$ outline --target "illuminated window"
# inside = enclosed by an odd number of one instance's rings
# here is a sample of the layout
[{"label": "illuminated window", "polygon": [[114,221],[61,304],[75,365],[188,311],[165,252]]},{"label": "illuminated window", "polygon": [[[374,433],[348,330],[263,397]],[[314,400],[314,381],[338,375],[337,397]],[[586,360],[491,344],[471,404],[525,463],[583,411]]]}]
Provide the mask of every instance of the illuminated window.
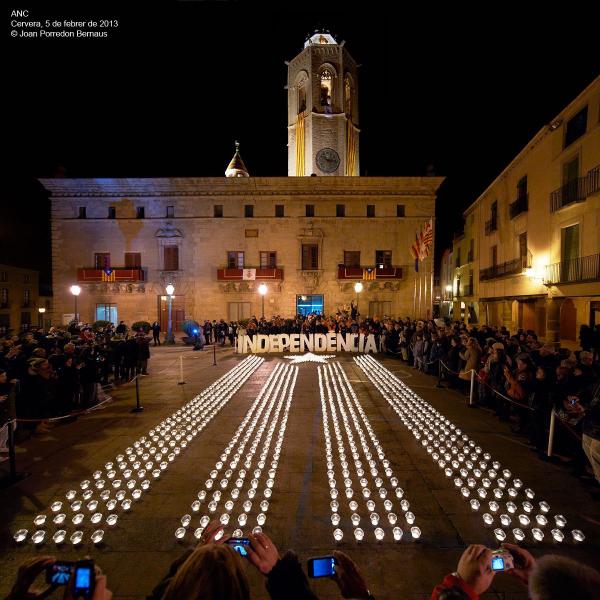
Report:
[{"label": "illuminated window", "polygon": [[232,269],[244,269],[244,251],[227,251],[227,268]]},{"label": "illuminated window", "polygon": [[276,268],[277,262],[276,255],[276,251],[260,251],[260,268]]},{"label": "illuminated window", "polygon": [[333,75],[329,69],[324,68],[320,75],[320,105],[324,108],[326,113],[332,113],[333,82]]},{"label": "illuminated window", "polygon": [[392,266],[392,250],[376,250],[375,260],[377,268],[387,268]]}]

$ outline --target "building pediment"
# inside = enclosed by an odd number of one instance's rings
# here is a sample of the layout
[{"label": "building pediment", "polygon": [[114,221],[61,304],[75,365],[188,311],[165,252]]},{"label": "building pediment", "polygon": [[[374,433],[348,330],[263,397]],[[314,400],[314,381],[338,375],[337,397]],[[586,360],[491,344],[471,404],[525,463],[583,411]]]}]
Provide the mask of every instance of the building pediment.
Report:
[{"label": "building pediment", "polygon": [[181,230],[174,227],[171,223],[167,223],[164,227],[158,229],[155,234],[155,238],[183,238],[184,236]]}]

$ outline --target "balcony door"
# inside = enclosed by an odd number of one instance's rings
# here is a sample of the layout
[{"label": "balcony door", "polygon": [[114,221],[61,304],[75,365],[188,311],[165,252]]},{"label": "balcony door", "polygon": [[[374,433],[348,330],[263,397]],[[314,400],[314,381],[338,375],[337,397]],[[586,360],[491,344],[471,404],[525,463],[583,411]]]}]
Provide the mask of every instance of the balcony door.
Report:
[{"label": "balcony door", "polygon": [[[181,325],[185,319],[185,295],[174,295],[172,302],[172,326],[174,332],[181,330]],[[158,296],[159,311],[159,321],[161,328],[161,332],[167,333],[168,329],[168,296]]]},{"label": "balcony door", "polygon": [[561,229],[561,281],[575,281],[580,278],[579,273],[580,263],[579,259],[580,237],[580,229],[579,223],[571,226]]}]

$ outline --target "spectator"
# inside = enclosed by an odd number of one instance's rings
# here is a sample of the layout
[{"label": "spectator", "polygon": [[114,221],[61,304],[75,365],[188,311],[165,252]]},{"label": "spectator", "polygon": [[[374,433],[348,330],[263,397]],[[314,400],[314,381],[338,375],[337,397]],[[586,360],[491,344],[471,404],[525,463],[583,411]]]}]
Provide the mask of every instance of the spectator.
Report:
[{"label": "spectator", "polygon": [[160,338],[160,333],[161,329],[160,324],[158,321],[154,321],[151,327],[153,338],[154,346],[159,346],[161,345]]}]

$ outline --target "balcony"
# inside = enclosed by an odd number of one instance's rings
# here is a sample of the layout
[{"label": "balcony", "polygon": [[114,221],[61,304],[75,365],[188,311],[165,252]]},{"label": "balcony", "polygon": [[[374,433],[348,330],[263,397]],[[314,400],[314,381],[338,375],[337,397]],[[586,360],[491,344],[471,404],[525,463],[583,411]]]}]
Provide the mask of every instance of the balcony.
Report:
[{"label": "balcony", "polygon": [[523,213],[528,211],[528,194],[520,196],[512,203],[509,206],[510,220]]},{"label": "balcony", "polygon": [[462,293],[459,294],[459,297],[469,297],[473,295],[473,286],[470,284],[465,284],[462,288]]},{"label": "balcony", "polygon": [[380,268],[373,266],[352,266],[338,265],[338,280],[396,280],[402,279],[402,268],[392,266]]},{"label": "balcony", "polygon": [[93,268],[82,268],[77,270],[77,281],[80,283],[117,282],[141,282],[145,281],[145,277],[144,270],[140,268],[133,268],[113,267],[107,272],[106,270]]},{"label": "balcony", "polygon": [[565,283],[579,283],[600,280],[600,254],[586,256],[559,262],[547,266],[544,281],[544,285],[549,285]]},{"label": "balcony", "polygon": [[493,265],[480,271],[480,281],[485,281],[503,277],[521,274],[525,268],[529,267],[531,262],[529,256],[527,257],[521,257],[495,265]]},{"label": "balcony", "polygon": [[489,220],[485,222],[485,235],[487,236],[491,234],[492,232],[497,231],[497,216],[494,216]]},{"label": "balcony", "polygon": [[568,182],[550,194],[550,211],[555,212],[564,207],[574,203],[582,202],[590,195],[600,191],[600,164],[589,171],[585,177],[581,177]]},{"label": "balcony", "polygon": [[[254,279],[259,280],[283,280],[284,274],[283,269],[279,268],[261,268],[247,267],[243,269],[231,268],[217,269],[217,281],[235,281],[250,280]],[[254,271],[254,277],[248,272],[249,271]],[[247,271],[246,278],[244,276],[244,271]]]}]

